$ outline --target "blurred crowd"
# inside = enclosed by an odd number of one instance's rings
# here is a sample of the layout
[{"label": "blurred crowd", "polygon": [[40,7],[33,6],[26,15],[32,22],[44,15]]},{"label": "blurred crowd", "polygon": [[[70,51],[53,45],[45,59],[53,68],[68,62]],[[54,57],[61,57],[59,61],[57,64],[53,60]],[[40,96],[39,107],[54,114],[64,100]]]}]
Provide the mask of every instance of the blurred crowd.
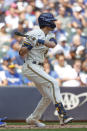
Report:
[{"label": "blurred crowd", "polygon": [[87,86],[87,0],[0,0],[0,84],[1,86],[14,85],[22,85],[35,86],[34,83],[22,75],[22,66],[24,62],[24,58],[20,57],[18,52],[24,38],[19,36],[19,37],[15,35],[15,31],[23,32],[24,33],[38,27],[38,16],[43,12],[50,12],[54,14],[54,15],[57,19],[56,24],[56,29],[52,32],[56,34],[57,43],[56,47],[53,49],[49,49],[49,51],[46,56],[43,67],[46,72],[57,80],[59,84],[59,86],[68,87],[77,87],[81,86],[83,87]]}]

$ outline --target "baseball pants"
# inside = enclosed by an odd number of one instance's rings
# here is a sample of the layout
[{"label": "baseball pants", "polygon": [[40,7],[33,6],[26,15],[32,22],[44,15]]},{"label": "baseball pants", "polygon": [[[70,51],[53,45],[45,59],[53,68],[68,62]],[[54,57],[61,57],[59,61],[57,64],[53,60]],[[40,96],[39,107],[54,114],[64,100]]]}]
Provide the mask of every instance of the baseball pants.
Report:
[{"label": "baseball pants", "polygon": [[35,110],[34,111],[29,117],[35,119],[39,120],[46,109],[51,102],[52,100],[53,104],[58,103],[62,102],[61,101],[60,87],[59,89],[58,85],[58,82],[48,74],[45,72],[42,66],[35,64],[34,64],[30,61],[26,63],[24,63],[22,70],[22,71],[24,75],[25,76],[35,83],[36,86],[40,93],[41,93],[42,97]]}]

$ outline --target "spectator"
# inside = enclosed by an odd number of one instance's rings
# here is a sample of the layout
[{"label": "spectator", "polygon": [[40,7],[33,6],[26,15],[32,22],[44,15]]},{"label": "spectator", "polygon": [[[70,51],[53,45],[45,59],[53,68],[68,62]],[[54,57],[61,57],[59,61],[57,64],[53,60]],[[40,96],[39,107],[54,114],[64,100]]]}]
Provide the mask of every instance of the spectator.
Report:
[{"label": "spectator", "polygon": [[80,78],[78,76],[78,72],[79,74],[77,67],[77,65],[75,65],[79,62],[76,63],[75,61],[74,68],[73,68],[69,65],[67,64],[65,60],[64,55],[60,55],[58,58],[58,65],[57,63],[54,67],[55,72],[56,71],[58,75],[60,80],[61,86],[66,87],[76,87],[80,86]]},{"label": "spectator", "polygon": [[[64,54],[60,54],[60,56],[59,54],[57,58],[57,62],[54,66],[54,69],[58,75],[60,80],[61,86],[63,86],[63,78],[65,78],[65,75],[69,74],[68,73],[66,74],[67,73],[63,71],[66,71],[67,67],[67,65],[65,61]],[[70,66],[69,65],[69,67],[70,67]]]},{"label": "spectator", "polygon": [[18,11],[21,12],[25,11],[25,7],[26,9],[28,4],[27,1],[22,0],[18,0],[17,3]]},{"label": "spectator", "polygon": [[66,58],[69,58],[70,56],[69,51],[70,53],[70,48],[68,44],[67,45],[67,40],[65,36],[61,36],[59,40],[59,42],[54,49],[52,49],[50,53],[53,55],[57,54],[57,52],[61,50],[61,52],[62,50]]},{"label": "spectator", "polygon": [[71,19],[68,15],[67,17],[65,13],[67,12],[66,11],[65,7],[61,6],[60,6],[57,18],[59,20],[62,22],[62,29],[66,29],[69,25],[71,21]]},{"label": "spectator", "polygon": [[18,26],[19,18],[17,14],[16,13],[14,8],[10,7],[9,11],[10,9],[10,14],[7,16],[5,18],[6,25],[8,29],[8,32],[12,31],[12,30],[17,28]]},{"label": "spectator", "polygon": [[5,11],[4,4],[4,0],[0,0],[0,23],[4,23],[5,21]]},{"label": "spectator", "polygon": [[84,16],[85,21],[87,22],[87,8],[86,8],[83,16]]},{"label": "spectator", "polygon": [[85,34],[84,29],[83,27],[79,27],[79,25],[76,29],[77,36],[78,34],[80,37],[80,41],[83,46],[86,47],[86,38],[84,36],[84,32]]},{"label": "spectator", "polygon": [[11,62],[11,60],[8,56],[4,56],[3,59],[3,61],[1,65],[0,66],[1,69],[5,71],[8,70],[8,64],[12,63]]},{"label": "spectator", "polygon": [[73,45],[70,49],[70,58],[68,59],[66,59],[68,64],[72,66],[73,65],[76,58],[76,49],[78,49],[74,46]]},{"label": "spectator", "polygon": [[80,59],[76,59],[73,65],[74,70],[76,71],[78,76],[80,75],[81,70],[82,66],[81,61]]},{"label": "spectator", "polygon": [[35,3],[36,7],[39,8],[43,8],[44,6],[43,2],[40,0],[36,0]]},{"label": "spectator", "polygon": [[64,29],[63,30],[61,26],[62,24],[60,20],[59,19],[56,23],[56,25],[57,29],[55,31],[57,42],[61,36],[62,35],[66,36],[66,31]]},{"label": "spectator", "polygon": [[53,69],[52,65],[48,62],[44,62],[44,65],[43,65],[45,72],[57,80],[59,85],[60,85],[60,81],[58,77],[58,75]]},{"label": "spectator", "polygon": [[84,12],[84,10],[86,7],[84,3],[84,0],[78,0],[78,4],[82,9],[83,14]]},{"label": "spectator", "polygon": [[4,70],[0,70],[0,86],[7,86],[8,84],[8,82],[6,78],[5,71]]},{"label": "spectator", "polygon": [[80,60],[84,60],[85,51],[85,47],[81,45],[77,47],[76,53],[76,57],[82,59]]},{"label": "spectator", "polygon": [[82,64],[82,73],[80,74],[82,85],[83,86],[87,86],[87,57]]},{"label": "spectator", "polygon": [[24,62],[24,58],[19,55],[17,55],[16,57],[15,55],[15,60],[13,61],[14,65],[15,63],[17,67],[20,66],[21,68],[21,64],[22,66]]},{"label": "spectator", "polygon": [[18,52],[18,51],[20,48],[20,46],[17,40],[14,39],[11,43],[10,45],[10,49],[8,50],[7,55],[11,60],[13,63],[14,65],[15,63],[16,68],[17,66],[18,72],[22,72],[21,71],[22,66],[21,66],[24,62],[24,61],[23,57],[20,56]]},{"label": "spectator", "polygon": [[61,4],[65,7],[66,11],[66,15],[70,16],[71,14],[72,16],[72,0],[63,0]]},{"label": "spectator", "polygon": [[58,78],[58,77],[57,73],[53,70],[50,64],[51,63],[44,63],[43,67],[44,67],[45,72],[56,79]]},{"label": "spectator", "polygon": [[86,22],[84,18],[81,13],[82,9],[78,4],[79,3],[75,3],[73,6],[72,10],[73,10],[72,24],[72,28],[73,26],[75,28],[79,26],[80,27],[86,27]]},{"label": "spectator", "polygon": [[25,17],[28,21],[30,29],[31,28],[33,28],[33,26],[36,20],[36,18],[34,14],[32,14],[33,10],[33,7],[30,5],[28,5],[26,9],[26,12]]},{"label": "spectator", "polygon": [[37,26],[38,24],[38,17],[40,16],[41,12],[41,10],[37,9],[35,12],[36,21],[34,22],[34,26]]},{"label": "spectator", "polygon": [[9,34],[8,35],[6,31],[6,27],[5,23],[0,23],[0,46],[1,46],[5,43],[9,43],[11,40],[11,38]]},{"label": "spectator", "polygon": [[15,61],[17,56],[19,56],[18,49],[19,51],[20,46],[17,40],[13,40],[10,45],[10,48],[7,53],[7,57],[8,55],[9,57],[12,61]]},{"label": "spectator", "polygon": [[76,35],[73,37],[72,44],[70,44],[76,48],[81,45],[80,36],[79,35]]},{"label": "spectator", "polygon": [[6,78],[8,82],[8,85],[23,85],[23,78],[20,74],[19,75],[16,71],[15,65],[11,64],[12,65],[8,65],[8,71],[6,71],[5,76],[6,74]]},{"label": "spectator", "polygon": [[53,66],[57,64],[58,64],[58,58],[60,55],[64,55],[63,51],[62,50],[58,50],[58,52],[54,55],[54,59],[52,59],[51,63]]}]

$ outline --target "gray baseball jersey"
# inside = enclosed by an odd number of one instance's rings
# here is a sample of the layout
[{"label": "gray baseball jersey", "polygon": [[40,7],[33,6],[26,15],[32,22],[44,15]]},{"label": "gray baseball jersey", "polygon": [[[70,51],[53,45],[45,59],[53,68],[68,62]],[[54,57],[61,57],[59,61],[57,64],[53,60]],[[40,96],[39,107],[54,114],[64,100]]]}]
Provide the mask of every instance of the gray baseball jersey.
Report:
[{"label": "gray baseball jersey", "polygon": [[29,60],[33,60],[38,62],[43,63],[45,55],[47,54],[49,48],[41,44],[37,44],[36,40],[39,39],[46,40],[50,40],[51,38],[55,38],[55,35],[54,34],[50,32],[45,36],[44,32],[39,28],[37,29],[35,29],[27,33],[27,35],[30,35],[28,36],[33,38],[31,39],[26,39],[25,42],[29,42],[33,47],[32,50],[30,50],[28,54],[26,59],[25,60],[25,61]]}]

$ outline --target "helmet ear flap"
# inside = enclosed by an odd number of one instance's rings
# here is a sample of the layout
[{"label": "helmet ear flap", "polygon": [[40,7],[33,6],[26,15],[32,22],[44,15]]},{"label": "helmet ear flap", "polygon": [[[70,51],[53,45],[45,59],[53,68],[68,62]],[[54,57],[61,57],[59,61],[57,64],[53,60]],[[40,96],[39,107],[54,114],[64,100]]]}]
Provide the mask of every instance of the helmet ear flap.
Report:
[{"label": "helmet ear flap", "polygon": [[50,26],[53,30],[56,26],[56,25],[54,22],[50,24]]}]

